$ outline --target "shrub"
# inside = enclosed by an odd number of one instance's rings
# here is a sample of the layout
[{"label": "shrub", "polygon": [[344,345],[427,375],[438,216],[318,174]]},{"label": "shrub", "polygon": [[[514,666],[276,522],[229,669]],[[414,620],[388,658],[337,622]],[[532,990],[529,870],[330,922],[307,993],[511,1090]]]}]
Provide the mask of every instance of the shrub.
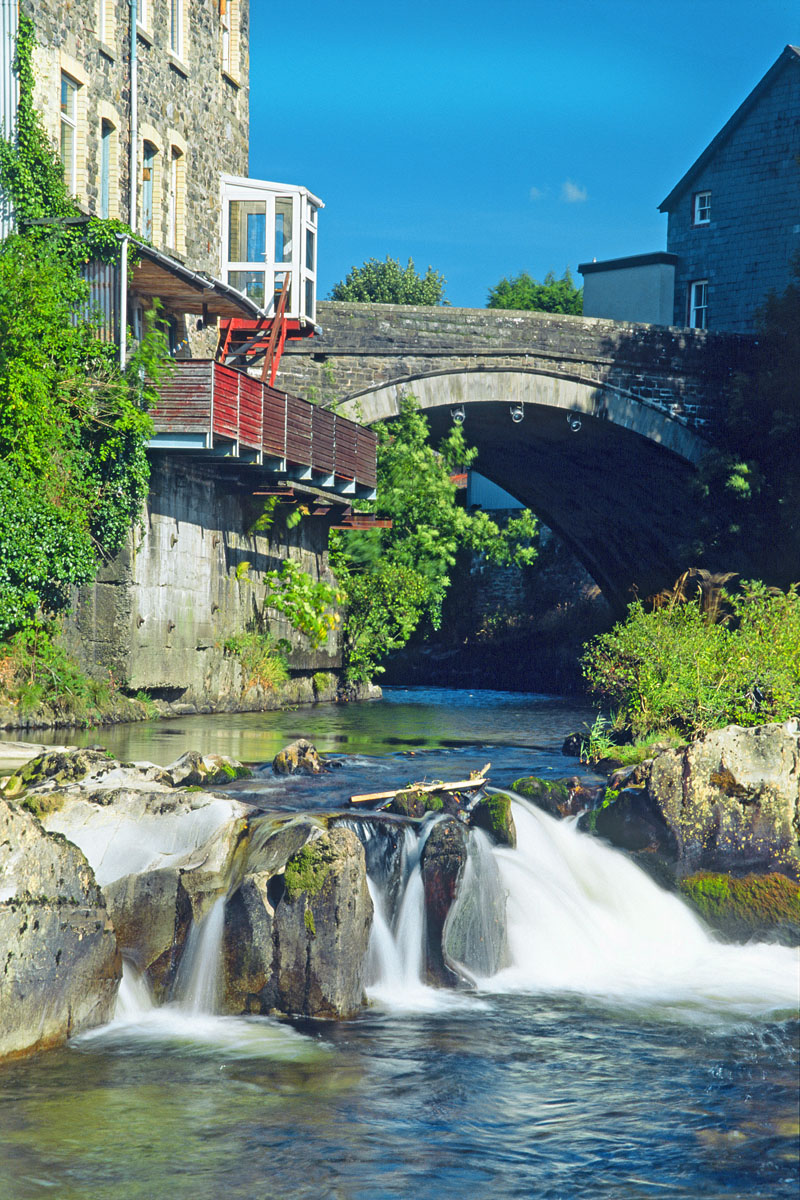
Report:
[{"label": "shrub", "polygon": [[741,595],[731,598],[732,617],[724,623],[714,623],[695,601],[677,603],[648,613],[638,601],[631,606],[627,619],[590,643],[582,660],[583,672],[593,692],[617,709],[616,723],[640,738],[674,727],[690,735],[731,723],[753,725],[786,719],[800,712],[800,598],[796,584],[785,593],[772,593],[758,582],[743,583]]}]

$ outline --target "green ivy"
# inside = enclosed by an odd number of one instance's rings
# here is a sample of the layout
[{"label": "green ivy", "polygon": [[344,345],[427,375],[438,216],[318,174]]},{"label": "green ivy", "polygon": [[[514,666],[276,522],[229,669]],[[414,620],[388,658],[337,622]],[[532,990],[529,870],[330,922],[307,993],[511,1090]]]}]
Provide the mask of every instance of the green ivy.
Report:
[{"label": "green ivy", "polygon": [[21,15],[15,61],[20,94],[14,139],[0,141],[0,186],[11,201],[18,230],[0,246],[0,543],[4,547],[0,572],[0,637],[18,629],[36,613],[53,614],[67,607],[71,587],[91,581],[101,560],[117,551],[140,515],[150,482],[146,447],[153,428],[146,411],[156,396],[155,385],[168,358],[156,311],[149,315],[146,330],[124,373],[119,372],[115,347],[100,340],[87,310],[89,290],[80,273],[86,261],[118,259],[120,234],[131,232],[118,221],[86,220],[66,191],[61,163],[33,106],[33,22]]}]

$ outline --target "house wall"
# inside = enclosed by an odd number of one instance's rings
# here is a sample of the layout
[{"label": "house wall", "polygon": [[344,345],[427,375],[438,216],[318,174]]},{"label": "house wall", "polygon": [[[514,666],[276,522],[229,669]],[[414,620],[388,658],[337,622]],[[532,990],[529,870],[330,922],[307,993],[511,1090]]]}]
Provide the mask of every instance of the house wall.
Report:
[{"label": "house wall", "polygon": [[[790,282],[790,260],[800,249],[800,121],[800,58],[793,56],[764,91],[706,165],[691,178],[669,212],[667,249],[679,257],[675,280],[674,325],[688,324],[687,296],[691,281],[709,280],[708,329],[751,333],[756,327],[756,311],[770,290],[783,291]],[[693,225],[693,203],[696,192],[711,191],[711,221],[703,225]]]},{"label": "house wall", "polygon": [[675,263],[656,262],[616,267],[610,262],[606,264],[586,264],[580,268],[584,281],[583,315],[587,317],[600,317],[614,320],[663,325],[671,325],[673,321]]},{"label": "house wall", "polygon": [[[186,260],[194,268],[218,275],[221,220],[220,173],[248,174],[249,68],[249,0],[230,0],[236,21],[230,72],[223,71],[220,13],[218,0],[183,0],[183,46],[180,59],[170,51],[169,5],[147,0],[144,24],[137,33],[139,146],[138,151],[137,222],[130,222],[130,8],[128,0],[21,0],[21,9],[33,19],[38,43],[35,52],[35,102],[57,148],[60,135],[60,84],[62,70],[78,82],[77,198],[89,212],[100,212],[100,132],[103,119],[113,124],[111,212],[141,231],[142,143],[145,138],[158,148],[153,181],[153,244]],[[179,150],[178,245],[169,245],[169,188],[171,148]],[[101,41],[100,6],[104,6],[105,30]]]}]

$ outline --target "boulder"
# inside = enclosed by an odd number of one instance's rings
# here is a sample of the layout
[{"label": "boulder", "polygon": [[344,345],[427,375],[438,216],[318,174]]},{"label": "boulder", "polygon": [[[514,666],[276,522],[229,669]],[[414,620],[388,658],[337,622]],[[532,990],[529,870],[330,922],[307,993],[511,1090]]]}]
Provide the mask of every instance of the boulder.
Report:
[{"label": "boulder", "polygon": [[315,774],[323,771],[323,763],[316,749],[310,741],[301,738],[283,748],[273,759],[273,770],[279,775],[304,774]]},{"label": "boulder", "polygon": [[513,790],[550,815],[559,818],[570,816],[594,806],[604,790],[603,786],[585,786],[578,777],[553,780],[531,776],[518,779],[511,786]]},{"label": "boulder", "polygon": [[455,980],[453,973],[446,964],[443,953],[443,930],[467,861],[467,845],[463,824],[451,816],[445,816],[433,826],[424,844],[420,861],[425,901],[425,969],[427,980],[430,984],[451,985]]},{"label": "boulder", "polygon": [[708,733],[685,748],[662,752],[652,761],[644,790],[648,802],[656,807],[675,839],[679,879],[701,870],[736,874],[780,872],[797,881],[800,877],[800,721],[790,721],[749,728],[732,726]]},{"label": "boulder", "polygon": [[251,777],[252,771],[236,760],[224,755],[209,754],[205,755],[197,751],[188,751],[165,769],[175,787],[203,786],[213,787],[223,785],[239,779]]},{"label": "boulder", "polygon": [[[483,830],[489,834],[496,843],[516,849],[517,841],[516,829],[511,810],[511,798],[503,792],[495,792],[488,795],[479,800],[470,811],[470,825]],[[516,783],[513,790],[518,790]]]},{"label": "boulder", "polygon": [[60,1044],[73,1035],[108,1021],[113,1014],[121,972],[121,959],[112,925],[92,870],[81,851],[61,837],[47,833],[32,814],[0,798],[0,1057],[15,1057]]},{"label": "boulder", "polygon": [[368,892],[363,848],[357,836],[348,828],[337,827],[326,833],[319,829],[278,873],[265,868],[247,873],[226,907],[224,943],[224,1005],[228,1012],[279,1012],[314,1017],[337,1018],[352,1016],[363,1004],[364,968],[372,919],[372,902]]},{"label": "boulder", "polygon": [[226,894],[243,871],[248,839],[247,821],[243,817],[229,821],[214,833],[207,843],[176,859],[171,865],[125,876],[106,885],[105,894],[122,954],[146,974],[154,997],[160,1002],[168,998],[175,979],[192,921],[200,921],[208,912],[217,898]]},{"label": "boulder", "polygon": [[725,940],[739,942],[754,940],[761,941],[768,940],[790,945],[800,945],[800,886],[782,874],[750,875],[739,878],[702,871],[681,881],[679,890],[683,897],[706,923]]}]

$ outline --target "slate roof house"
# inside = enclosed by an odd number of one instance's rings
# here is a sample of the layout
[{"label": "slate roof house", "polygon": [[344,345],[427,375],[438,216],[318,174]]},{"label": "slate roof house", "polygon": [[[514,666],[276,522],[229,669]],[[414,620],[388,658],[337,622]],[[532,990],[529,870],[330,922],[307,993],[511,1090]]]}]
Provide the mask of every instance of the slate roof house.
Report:
[{"label": "slate roof house", "polygon": [[769,291],[782,292],[790,282],[790,259],[800,251],[800,49],[790,44],[658,208],[668,214],[667,252],[677,256],[674,296],[674,324],[748,333],[755,329],[757,309]]},{"label": "slate roof house", "polygon": [[585,281],[584,315],[745,333],[756,331],[758,309],[770,291],[782,292],[790,282],[792,257],[800,252],[800,48],[789,45],[658,208],[668,214],[667,251],[579,265]]}]

